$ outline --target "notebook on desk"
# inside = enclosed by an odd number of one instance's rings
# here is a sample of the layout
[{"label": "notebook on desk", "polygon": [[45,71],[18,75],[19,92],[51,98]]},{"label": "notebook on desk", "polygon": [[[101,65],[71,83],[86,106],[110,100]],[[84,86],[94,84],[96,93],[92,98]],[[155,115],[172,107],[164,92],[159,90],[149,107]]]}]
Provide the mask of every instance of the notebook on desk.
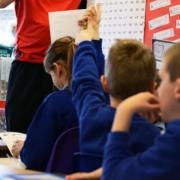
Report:
[{"label": "notebook on desk", "polygon": [[9,150],[12,155],[12,152],[11,152],[13,144],[18,140],[20,140],[24,141],[26,137],[26,134],[15,132],[1,132],[0,135],[0,137]]}]

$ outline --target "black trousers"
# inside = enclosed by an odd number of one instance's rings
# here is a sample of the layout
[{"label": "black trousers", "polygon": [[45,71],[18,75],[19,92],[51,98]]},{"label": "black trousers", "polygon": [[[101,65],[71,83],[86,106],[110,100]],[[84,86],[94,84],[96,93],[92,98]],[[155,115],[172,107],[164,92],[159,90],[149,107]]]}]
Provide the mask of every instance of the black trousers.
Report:
[{"label": "black trousers", "polygon": [[7,94],[5,114],[6,118],[6,122],[7,130],[10,131],[14,131],[26,133],[29,125],[38,107],[46,96],[53,90],[53,86],[51,78],[44,70],[43,64],[38,64],[23,62],[16,60],[12,63],[12,65],[9,78],[8,86],[8,90]]},{"label": "black trousers", "polygon": [[86,9],[87,5],[87,0],[81,0],[79,7],[79,9]]}]

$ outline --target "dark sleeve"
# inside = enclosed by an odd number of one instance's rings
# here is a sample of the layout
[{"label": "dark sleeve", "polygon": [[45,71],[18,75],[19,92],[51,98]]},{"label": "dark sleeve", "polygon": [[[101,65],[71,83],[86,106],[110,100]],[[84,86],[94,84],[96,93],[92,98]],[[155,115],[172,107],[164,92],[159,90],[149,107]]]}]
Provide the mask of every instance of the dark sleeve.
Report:
[{"label": "dark sleeve", "polygon": [[175,138],[173,140],[173,131],[169,130],[166,134],[159,136],[156,141],[154,146],[153,146],[143,153],[134,156],[130,153],[128,145],[129,137],[128,133],[113,133],[109,134],[108,140],[105,149],[104,159],[103,166],[103,179],[111,180],[115,180],[124,179],[129,180],[133,179],[160,180],[173,179],[173,175],[177,175],[177,165],[180,159],[179,156],[180,145],[176,145]]},{"label": "dark sleeve", "polygon": [[78,115],[78,117],[83,117],[88,111],[89,108],[101,106],[106,103],[104,94],[100,83],[98,69],[96,65],[97,59],[97,51],[95,48],[93,43],[88,41],[86,41],[79,44],[77,51],[74,58],[73,67],[72,83],[73,101],[75,105]]},{"label": "dark sleeve", "polygon": [[81,0],[79,7],[79,9],[86,9],[87,7],[87,0]]},{"label": "dark sleeve", "polygon": [[[99,75],[99,79],[103,74],[104,76],[105,64],[105,57],[102,50],[102,39],[98,40],[94,40],[92,41],[96,50],[97,58],[95,62],[96,64]],[[104,92],[104,96],[107,104],[111,104],[110,103],[109,93]]]},{"label": "dark sleeve", "polygon": [[98,70],[99,76],[100,78],[102,74],[103,76],[104,74],[105,60],[105,59],[102,49],[102,41],[101,39],[99,40],[94,40],[92,41],[96,50],[97,58],[95,62]]},{"label": "dark sleeve", "polygon": [[60,120],[58,122],[58,117],[60,117],[60,115],[61,111],[56,109],[60,106],[56,104],[56,100],[51,98],[49,98],[42,103],[35,115],[29,128],[27,133],[27,137],[25,141],[25,143],[20,155],[22,162],[25,163],[25,164],[28,169],[45,170],[50,154],[56,139],[59,133],[56,131],[61,131],[61,127]]}]

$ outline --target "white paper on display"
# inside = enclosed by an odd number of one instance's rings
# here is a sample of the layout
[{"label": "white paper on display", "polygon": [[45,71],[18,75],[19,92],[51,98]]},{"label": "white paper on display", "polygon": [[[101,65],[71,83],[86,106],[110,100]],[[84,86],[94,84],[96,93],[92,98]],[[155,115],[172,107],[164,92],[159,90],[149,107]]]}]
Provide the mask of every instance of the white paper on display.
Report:
[{"label": "white paper on display", "polygon": [[169,8],[170,14],[170,16],[173,16],[180,15],[180,3],[179,5],[173,6]]},{"label": "white paper on display", "polygon": [[[102,6],[102,17],[100,29],[101,38],[103,39],[103,51],[107,59],[110,46],[112,45],[115,39],[134,38],[143,41],[144,37],[145,10],[145,0],[125,0],[121,1],[117,0],[96,0],[96,3],[100,3]],[[49,13],[50,30],[51,36],[51,42],[54,42],[57,38],[68,35],[75,37],[79,29],[77,25],[78,18],[82,15],[83,11],[76,10],[74,11],[59,12],[55,12]]]},{"label": "white paper on display", "polygon": [[156,0],[150,3],[150,9],[151,11],[161,8],[171,5],[171,0]]},{"label": "white paper on display", "polygon": [[86,10],[72,10],[70,11],[52,12],[49,13],[49,21],[50,27],[51,43],[52,43],[57,39],[65,36],[69,36],[76,37],[77,33],[79,32],[78,21],[82,16],[85,11]]},{"label": "white paper on display", "polygon": [[167,14],[156,18],[149,21],[149,29],[151,30],[155,29],[164,25],[166,25],[170,23],[169,15]]},{"label": "white paper on display", "polygon": [[103,50],[106,58],[107,60],[108,53],[110,48],[116,39],[132,38],[137,39],[143,42],[144,34],[145,12],[145,1],[143,0],[135,0],[137,1],[129,0],[120,1],[118,0],[110,0],[112,1],[106,0],[99,0],[95,2],[97,2],[102,4],[102,18],[100,30],[100,33],[103,40]]},{"label": "white paper on display", "polygon": [[176,28],[179,29],[180,29],[180,20],[177,20],[176,23]]},{"label": "white paper on display", "polygon": [[162,39],[167,39],[174,36],[174,28],[168,28],[170,29],[166,29],[153,34],[153,38],[155,39],[159,39],[164,40]]}]

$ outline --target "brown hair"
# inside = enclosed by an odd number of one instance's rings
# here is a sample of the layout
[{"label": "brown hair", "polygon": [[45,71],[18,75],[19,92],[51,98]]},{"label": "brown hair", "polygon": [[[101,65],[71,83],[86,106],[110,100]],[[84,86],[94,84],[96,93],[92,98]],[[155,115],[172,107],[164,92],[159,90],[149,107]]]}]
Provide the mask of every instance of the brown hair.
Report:
[{"label": "brown hair", "polygon": [[178,43],[174,45],[167,50],[165,54],[165,58],[167,59],[167,63],[166,68],[169,74],[170,78],[171,81],[175,81],[176,79],[180,77],[180,42],[178,42]]},{"label": "brown hair", "polygon": [[150,91],[153,85],[156,71],[155,68],[155,61],[154,56],[150,49],[140,42],[136,40],[124,39],[126,40],[117,40],[115,44],[111,47],[108,59],[108,77],[110,94],[115,98],[124,99],[139,92],[146,91]]},{"label": "brown hair", "polygon": [[47,73],[53,69],[53,63],[58,62],[60,62],[64,64],[68,73],[68,78],[69,82],[71,80],[72,72],[72,63],[74,54],[76,49],[75,40],[75,39],[69,36],[68,36],[61,38],[55,41],[50,47],[47,52],[47,54],[44,60],[44,66]]}]

